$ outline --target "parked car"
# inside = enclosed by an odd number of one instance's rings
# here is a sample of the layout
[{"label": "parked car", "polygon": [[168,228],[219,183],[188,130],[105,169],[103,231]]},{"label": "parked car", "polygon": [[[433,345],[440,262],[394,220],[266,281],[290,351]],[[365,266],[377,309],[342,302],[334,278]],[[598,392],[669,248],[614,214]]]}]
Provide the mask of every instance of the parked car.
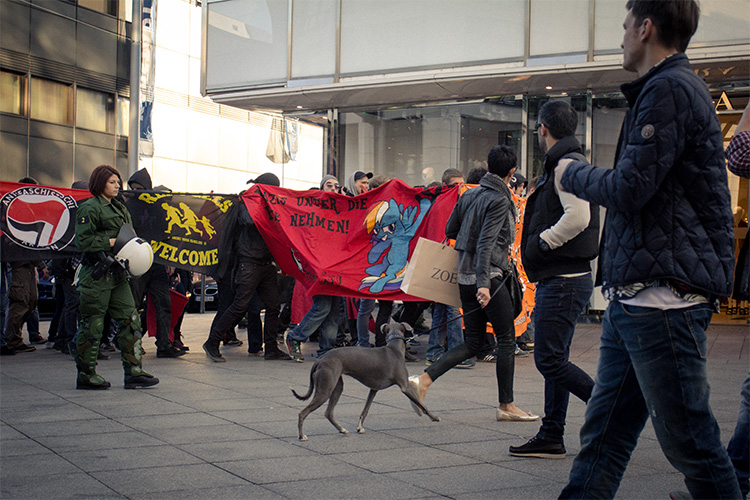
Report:
[{"label": "parked car", "polygon": [[46,279],[40,276],[37,286],[38,292],[38,305],[37,305],[40,317],[45,318],[51,318],[54,314],[56,308],[55,287],[55,280],[54,276],[50,276]]},{"label": "parked car", "polygon": [[[207,278],[205,283],[205,310],[217,310],[218,292],[218,287],[214,279],[210,278]],[[189,313],[196,313],[200,311],[200,306],[202,298],[201,289],[201,281],[197,281],[192,283],[191,292],[192,292],[188,302],[188,307],[187,309]]]}]

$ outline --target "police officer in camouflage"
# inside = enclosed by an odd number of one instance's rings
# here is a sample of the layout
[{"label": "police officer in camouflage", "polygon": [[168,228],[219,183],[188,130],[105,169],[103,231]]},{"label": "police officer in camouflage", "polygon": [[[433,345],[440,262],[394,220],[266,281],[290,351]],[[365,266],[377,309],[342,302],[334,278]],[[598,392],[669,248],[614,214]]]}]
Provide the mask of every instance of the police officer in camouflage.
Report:
[{"label": "police officer in camouflage", "polygon": [[120,349],[124,372],[124,388],[129,389],[157,385],[159,380],[141,368],[141,324],[125,270],[118,264],[114,262],[112,249],[123,223],[132,223],[130,214],[124,204],[116,199],[122,182],[120,174],[114,167],[102,165],[93,170],[89,182],[89,189],[93,196],[78,207],[75,231],[77,247],[85,254],[78,278],[78,287],[82,320],[76,344],[77,389],[100,390],[109,388],[111,384],[95,372],[98,349],[104,326],[104,318],[107,311],[118,323],[117,341]]}]

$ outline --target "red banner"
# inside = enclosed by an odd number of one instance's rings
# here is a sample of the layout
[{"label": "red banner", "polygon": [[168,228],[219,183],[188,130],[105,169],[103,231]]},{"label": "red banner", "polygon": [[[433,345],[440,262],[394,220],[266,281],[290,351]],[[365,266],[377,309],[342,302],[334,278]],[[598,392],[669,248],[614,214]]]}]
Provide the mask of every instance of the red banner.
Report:
[{"label": "red banner", "polygon": [[353,297],[378,298],[389,300],[420,300],[401,292],[400,285],[406,266],[419,237],[441,242],[445,237],[445,225],[458,199],[459,189],[439,187],[427,189],[413,188],[398,180],[393,180],[376,189],[355,197],[323,192],[318,190],[298,191],[263,185],[255,185],[244,193],[243,198],[253,220],[282,270],[311,287],[311,293]]}]

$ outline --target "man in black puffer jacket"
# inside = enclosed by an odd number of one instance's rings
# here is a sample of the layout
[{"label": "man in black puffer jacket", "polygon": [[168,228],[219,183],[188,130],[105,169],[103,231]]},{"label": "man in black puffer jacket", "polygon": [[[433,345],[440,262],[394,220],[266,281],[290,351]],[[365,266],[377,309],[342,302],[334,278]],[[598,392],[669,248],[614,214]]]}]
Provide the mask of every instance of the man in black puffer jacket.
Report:
[{"label": "man in black puffer jacket", "polygon": [[556,168],[562,158],[574,158],[585,161],[579,142],[575,137],[578,121],[576,111],[565,101],[551,101],[544,104],[539,112],[537,129],[540,147],[545,152],[544,168],[534,192],[528,197],[521,246],[524,268],[530,281],[536,283],[534,316],[535,342],[534,358],[538,370],[544,377],[545,413],[539,433],[524,445],[509,447],[512,456],[544,458],[564,458],[566,454],[563,437],[570,393],[587,403],[595,382],[588,374],[569,360],[570,347],[578,318],[591,296],[593,289],[590,261],[598,254],[599,207],[562,190],[559,185],[561,169]]},{"label": "man in black puffer jacket", "polygon": [[581,432],[581,448],[561,498],[614,498],[633,449],[649,415],[664,455],[683,474],[692,498],[740,498],[740,490],[710,406],[706,364],[707,344],[706,333],[717,297],[730,295],[734,261],[732,215],[723,150],[723,137],[706,84],[692,71],[684,52],[698,24],[699,8],[695,0],[628,0],[624,30],[624,69],[637,73],[638,79],[621,87],[630,106],[621,131],[614,170],[565,160],[562,189],[607,208],[600,262],[603,290],[611,301],[603,320],[598,373]]}]

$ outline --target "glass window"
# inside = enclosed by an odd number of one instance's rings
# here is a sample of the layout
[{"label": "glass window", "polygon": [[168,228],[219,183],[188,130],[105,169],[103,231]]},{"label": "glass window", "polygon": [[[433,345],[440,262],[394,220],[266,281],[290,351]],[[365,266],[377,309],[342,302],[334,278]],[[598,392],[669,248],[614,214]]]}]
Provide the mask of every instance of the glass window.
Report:
[{"label": "glass window", "polygon": [[24,115],[24,96],[25,90],[24,86],[25,80],[24,76],[19,74],[4,71],[0,71],[0,112]]},{"label": "glass window", "polygon": [[117,115],[116,134],[120,136],[129,137],[129,124],[130,120],[129,116],[130,104],[130,99],[118,95],[117,100]]},{"label": "glass window", "polygon": [[585,154],[586,148],[586,135],[585,131],[587,100],[586,95],[580,95],[571,96],[537,96],[529,97],[528,106],[528,125],[529,129],[527,169],[528,174],[527,178],[530,179],[540,175],[543,169],[543,163],[544,153],[539,145],[539,140],[538,131],[535,126],[538,116],[539,110],[544,103],[555,100],[560,100],[568,102],[578,112],[578,124],[575,136],[578,140]]},{"label": "glass window", "polygon": [[32,77],[30,84],[30,110],[31,118],[39,120],[63,124],[72,125],[71,86],[53,81]]},{"label": "glass window", "polygon": [[205,40],[207,88],[214,89],[271,84],[284,84],[287,79],[288,17],[288,0],[229,0],[227,1],[208,3],[206,13],[208,26]]},{"label": "glass window", "polygon": [[499,144],[506,145],[514,149],[520,158],[523,107],[521,100],[511,99],[507,101],[488,102],[445,106],[421,107],[345,113],[340,114],[340,157],[343,168],[339,178],[343,182],[356,170],[398,178],[413,186],[424,185],[441,180],[442,174],[447,168],[457,168],[466,175],[471,169],[479,166],[486,167],[487,154],[492,147]]},{"label": "glass window", "polygon": [[619,135],[628,107],[627,101],[622,94],[616,93],[611,95],[594,97],[592,104],[592,119],[593,123],[592,138],[593,145],[592,156],[592,164],[603,167],[613,168],[616,160],[615,156]]},{"label": "glass window", "polygon": [[101,13],[106,14],[113,16],[117,16],[119,12],[119,8],[118,6],[119,0],[78,0],[79,6],[94,10]]},{"label": "glass window", "polygon": [[76,127],[103,132],[111,132],[113,127],[114,113],[114,96],[110,94],[93,90],[77,87],[76,110]]},{"label": "glass window", "polygon": [[[524,54],[524,35],[527,6],[525,1],[511,0],[483,0],[461,1],[450,0],[408,1],[359,0],[341,2],[341,74],[383,71],[401,71],[417,67],[468,65],[507,59],[522,59]],[[306,45],[314,45],[317,33],[313,31],[307,34]]]}]

